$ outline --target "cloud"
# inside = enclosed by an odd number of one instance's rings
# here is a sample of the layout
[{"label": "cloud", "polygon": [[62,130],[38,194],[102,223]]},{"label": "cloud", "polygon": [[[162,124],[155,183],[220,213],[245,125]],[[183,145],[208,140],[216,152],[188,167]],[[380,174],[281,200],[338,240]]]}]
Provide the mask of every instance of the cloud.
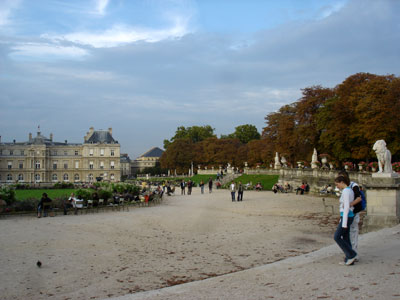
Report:
[{"label": "cloud", "polygon": [[2,0],[4,1],[0,1],[0,27],[7,25],[10,23],[10,17],[12,13],[13,10],[17,9],[20,4],[21,1],[19,0]]},{"label": "cloud", "polygon": [[139,41],[156,42],[170,38],[179,38],[188,33],[187,22],[184,18],[175,17],[173,26],[165,29],[155,29],[140,27],[134,27],[126,25],[114,25],[113,27],[102,32],[92,32],[84,31],[71,33],[63,35],[56,35],[44,34],[40,37],[50,39],[54,41],[67,41],[83,45],[89,45],[96,48],[110,47],[114,47]]},{"label": "cloud", "polygon": [[28,59],[43,60],[47,61],[57,59],[80,59],[88,54],[87,50],[74,46],[63,46],[54,44],[46,43],[35,43],[22,43],[11,47],[12,52],[10,53],[10,57],[18,59]]},{"label": "cloud", "polygon": [[109,0],[95,0],[95,12],[100,15],[104,15],[105,13],[105,11],[109,2]]}]

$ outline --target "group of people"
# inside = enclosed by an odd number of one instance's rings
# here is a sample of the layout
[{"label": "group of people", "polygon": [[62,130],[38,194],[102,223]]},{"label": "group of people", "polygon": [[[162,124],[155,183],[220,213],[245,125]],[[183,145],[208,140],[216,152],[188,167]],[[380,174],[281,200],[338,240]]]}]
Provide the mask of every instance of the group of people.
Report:
[{"label": "group of people", "polygon": [[277,183],[273,185],[272,190],[276,195],[277,192],[286,193],[290,192],[292,188],[290,184],[287,182],[285,182],[283,186],[281,184]]},{"label": "group of people", "polygon": [[238,203],[239,201],[243,201],[243,197],[244,187],[240,181],[239,182],[236,186],[236,184],[233,180],[232,183],[230,185],[230,190],[231,194],[232,202],[234,202],[236,197],[235,198],[236,192],[236,191],[238,192],[237,199]]},{"label": "group of people", "polygon": [[302,182],[301,186],[297,187],[296,190],[296,195],[300,193],[302,196],[304,193],[308,193],[310,191],[310,187],[307,182]]},{"label": "group of people", "polygon": [[350,181],[347,171],[342,171],[335,179],[335,185],[342,191],[340,199],[340,221],[335,232],[334,237],[335,241],[345,254],[344,265],[351,265],[359,259],[358,252],[358,241],[360,213],[363,209],[361,201],[362,201],[360,187],[357,183]]}]

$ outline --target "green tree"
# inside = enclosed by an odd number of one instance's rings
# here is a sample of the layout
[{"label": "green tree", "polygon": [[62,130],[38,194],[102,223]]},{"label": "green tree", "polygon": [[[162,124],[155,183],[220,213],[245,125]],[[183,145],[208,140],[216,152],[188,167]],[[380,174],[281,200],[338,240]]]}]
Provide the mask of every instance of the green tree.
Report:
[{"label": "green tree", "polygon": [[164,149],[166,149],[175,141],[179,139],[189,139],[191,142],[196,143],[211,137],[215,137],[214,130],[216,130],[209,125],[205,125],[203,126],[198,126],[186,127],[182,126],[178,127],[176,131],[174,136],[169,140],[164,140]]},{"label": "green tree", "polygon": [[228,138],[235,138],[239,139],[241,143],[246,144],[250,141],[253,140],[259,140],[261,136],[257,129],[254,125],[246,124],[235,127],[235,131],[234,133],[227,136],[225,137]]}]

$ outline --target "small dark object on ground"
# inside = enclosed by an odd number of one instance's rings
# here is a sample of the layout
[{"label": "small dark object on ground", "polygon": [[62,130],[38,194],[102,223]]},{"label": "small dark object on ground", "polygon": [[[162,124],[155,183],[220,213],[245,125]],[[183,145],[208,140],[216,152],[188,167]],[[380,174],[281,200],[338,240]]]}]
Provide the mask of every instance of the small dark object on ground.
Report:
[{"label": "small dark object on ground", "polygon": [[41,261],[37,261],[36,265],[38,265],[36,266],[40,268],[42,265]]}]

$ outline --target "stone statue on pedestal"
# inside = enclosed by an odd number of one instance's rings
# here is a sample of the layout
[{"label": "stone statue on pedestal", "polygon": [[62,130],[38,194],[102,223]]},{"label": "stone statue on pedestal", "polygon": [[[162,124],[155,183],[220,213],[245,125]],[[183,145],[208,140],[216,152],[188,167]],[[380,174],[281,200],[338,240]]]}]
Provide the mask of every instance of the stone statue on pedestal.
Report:
[{"label": "stone statue on pedestal", "polygon": [[392,169],[391,158],[391,152],[387,149],[385,140],[379,140],[377,141],[376,141],[373,147],[373,149],[375,152],[377,156],[379,169],[378,173],[393,173]]},{"label": "stone statue on pedestal", "polygon": [[311,163],[312,169],[314,169],[318,168],[318,163],[317,165],[318,160],[318,156],[316,148],[314,148],[314,151],[312,157]]},{"label": "stone statue on pedestal", "polygon": [[276,152],[275,161],[274,168],[276,169],[280,169],[281,165],[279,158],[279,156],[278,152]]}]

